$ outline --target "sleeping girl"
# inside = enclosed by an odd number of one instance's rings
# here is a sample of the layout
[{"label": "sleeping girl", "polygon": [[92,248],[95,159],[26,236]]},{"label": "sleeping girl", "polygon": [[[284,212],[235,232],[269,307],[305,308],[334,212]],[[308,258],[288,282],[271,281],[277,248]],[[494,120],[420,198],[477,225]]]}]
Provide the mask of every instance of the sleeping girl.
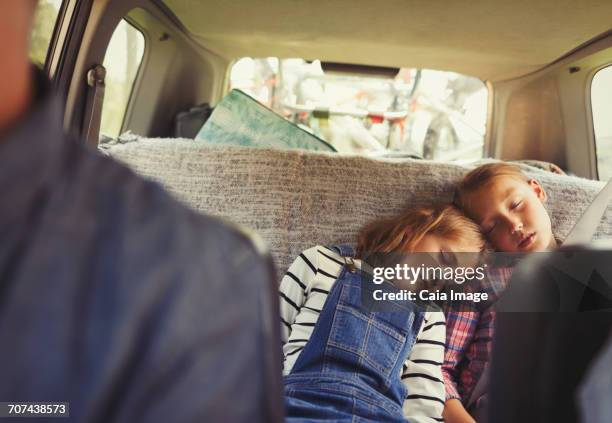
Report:
[{"label": "sleeping girl", "polygon": [[363,306],[361,300],[361,277],[357,271],[366,253],[374,252],[433,253],[480,252],[485,248],[485,242],[477,226],[451,204],[438,207],[411,209],[396,217],[377,221],[365,226],[359,234],[356,249],[347,246],[331,247],[316,246],[301,253],[283,277],[280,288],[286,414],[288,421],[353,421],[404,422],[418,423],[442,421],[445,393],[441,367],[444,359],[445,323],[442,312],[425,311],[411,301],[394,302],[394,311],[373,312]]}]

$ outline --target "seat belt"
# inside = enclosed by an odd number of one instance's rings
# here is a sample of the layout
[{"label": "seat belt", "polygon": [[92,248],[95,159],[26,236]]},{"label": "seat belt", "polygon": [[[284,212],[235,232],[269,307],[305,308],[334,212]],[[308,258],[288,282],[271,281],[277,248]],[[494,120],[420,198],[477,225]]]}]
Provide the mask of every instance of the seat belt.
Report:
[{"label": "seat belt", "polygon": [[612,180],[611,178],[590,204],[566,237],[563,243],[564,246],[570,245],[585,244],[591,241],[612,197]]},{"label": "seat belt", "polygon": [[[589,205],[570,231],[563,243],[563,246],[585,244],[591,241],[612,197],[612,177]],[[481,397],[486,394],[489,377],[489,366],[488,362],[486,367],[478,381],[466,405],[467,408],[476,404],[477,400]]]},{"label": "seat belt", "polygon": [[87,72],[87,81],[88,89],[86,106],[83,119],[83,133],[87,144],[95,148],[98,147],[103,102],[104,98],[106,69],[102,65],[97,64]]}]

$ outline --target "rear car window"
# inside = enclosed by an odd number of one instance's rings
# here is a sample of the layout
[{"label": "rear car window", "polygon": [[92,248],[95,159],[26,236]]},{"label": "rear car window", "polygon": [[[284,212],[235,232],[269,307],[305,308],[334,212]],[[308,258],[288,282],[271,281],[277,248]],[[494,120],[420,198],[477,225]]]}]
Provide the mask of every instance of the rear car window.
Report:
[{"label": "rear car window", "polygon": [[485,84],[479,79],[450,72],[405,68],[382,72],[367,72],[367,67],[347,68],[366,71],[352,73],[316,60],[265,58],[247,58],[236,61],[231,70],[230,87],[244,91],[286,118],[324,139],[340,152],[397,157],[417,156],[422,158],[442,160],[482,158],[483,154],[488,95]]},{"label": "rear car window", "polygon": [[50,44],[62,4],[62,0],[39,0],[36,8],[32,30],[30,44],[30,50],[29,55],[32,62],[41,69],[44,67]]},{"label": "rear car window", "polygon": [[101,134],[114,138],[120,134],[127,109],[139,68],[143,58],[145,49],[145,39],[143,34],[124,19],[117,26],[108,45],[103,64],[106,69],[105,90],[100,129]]},{"label": "rear car window", "polygon": [[612,176],[612,72],[612,65],[598,71],[594,76],[591,87],[591,98],[596,151],[598,176],[600,180],[609,180]]}]

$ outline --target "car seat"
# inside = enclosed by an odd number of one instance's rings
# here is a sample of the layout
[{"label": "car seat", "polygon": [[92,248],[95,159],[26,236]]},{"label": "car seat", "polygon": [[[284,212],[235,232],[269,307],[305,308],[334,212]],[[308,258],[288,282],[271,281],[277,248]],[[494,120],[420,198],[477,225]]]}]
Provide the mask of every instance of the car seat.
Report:
[{"label": "car seat", "polygon": [[609,264],[611,244],[603,247],[579,247],[563,248],[553,253],[535,254],[521,262],[515,269],[508,288],[499,300],[491,369],[488,421],[499,423],[522,422],[577,422],[576,389],[582,380],[589,365],[605,343],[612,325],[612,268]]}]

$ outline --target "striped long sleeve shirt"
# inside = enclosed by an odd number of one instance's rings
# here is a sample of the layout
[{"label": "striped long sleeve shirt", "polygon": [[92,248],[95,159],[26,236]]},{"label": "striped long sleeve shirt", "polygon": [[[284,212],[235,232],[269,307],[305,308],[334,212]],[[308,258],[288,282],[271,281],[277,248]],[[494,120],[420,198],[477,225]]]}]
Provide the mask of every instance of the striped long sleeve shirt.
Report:
[{"label": "striped long sleeve shirt", "polygon": [[[323,246],[316,246],[301,253],[281,280],[280,291],[281,337],[283,342],[284,374],[289,373],[310,337],[328,294],[340,273],[344,263],[343,258],[333,251]],[[412,423],[429,423],[443,421],[442,412],[445,399],[445,392],[441,366],[444,358],[445,322],[443,312],[427,312],[415,344],[402,369],[400,377],[407,388],[408,395],[403,404],[404,415]]]}]

